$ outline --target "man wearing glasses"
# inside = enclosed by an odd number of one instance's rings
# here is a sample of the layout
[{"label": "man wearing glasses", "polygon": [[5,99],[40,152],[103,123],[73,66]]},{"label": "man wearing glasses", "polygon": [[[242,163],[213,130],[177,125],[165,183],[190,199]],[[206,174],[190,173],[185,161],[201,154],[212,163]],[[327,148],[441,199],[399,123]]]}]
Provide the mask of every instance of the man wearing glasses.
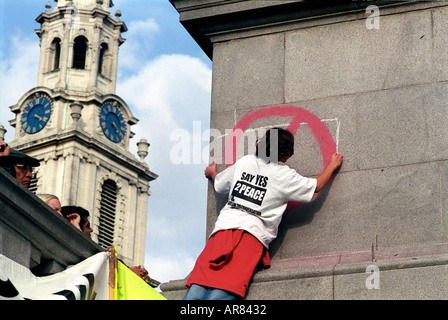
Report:
[{"label": "man wearing glasses", "polygon": [[0,141],[0,166],[2,167],[19,181],[23,185],[27,188],[29,188],[31,181],[33,177],[33,167],[40,166],[40,162],[35,158],[29,156],[21,152],[11,149],[4,141]]}]

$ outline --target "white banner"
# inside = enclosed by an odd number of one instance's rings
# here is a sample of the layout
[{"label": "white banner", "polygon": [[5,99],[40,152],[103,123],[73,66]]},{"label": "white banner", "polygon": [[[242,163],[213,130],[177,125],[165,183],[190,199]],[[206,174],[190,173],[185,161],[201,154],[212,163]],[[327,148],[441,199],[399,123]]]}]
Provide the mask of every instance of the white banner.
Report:
[{"label": "white banner", "polygon": [[41,277],[37,277],[27,268],[13,261],[0,254],[0,300],[25,300],[23,299],[35,300],[109,300],[109,262],[107,252],[101,252],[83,261],[76,265],[71,266],[62,272],[53,275]]}]

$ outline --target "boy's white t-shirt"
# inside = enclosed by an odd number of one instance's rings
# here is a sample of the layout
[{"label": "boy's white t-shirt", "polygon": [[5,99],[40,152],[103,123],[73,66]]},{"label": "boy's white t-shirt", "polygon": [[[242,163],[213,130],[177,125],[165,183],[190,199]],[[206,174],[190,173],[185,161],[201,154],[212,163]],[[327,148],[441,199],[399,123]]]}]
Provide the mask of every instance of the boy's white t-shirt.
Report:
[{"label": "boy's white t-shirt", "polygon": [[214,184],[215,192],[222,193],[229,192],[228,202],[221,211],[210,236],[221,230],[234,229],[242,229],[250,233],[255,237],[267,248],[272,240],[276,238],[281,219],[289,201],[302,202],[310,202],[315,192],[317,179],[304,177],[283,163],[268,163],[252,154],[240,158],[236,163],[217,175]]}]

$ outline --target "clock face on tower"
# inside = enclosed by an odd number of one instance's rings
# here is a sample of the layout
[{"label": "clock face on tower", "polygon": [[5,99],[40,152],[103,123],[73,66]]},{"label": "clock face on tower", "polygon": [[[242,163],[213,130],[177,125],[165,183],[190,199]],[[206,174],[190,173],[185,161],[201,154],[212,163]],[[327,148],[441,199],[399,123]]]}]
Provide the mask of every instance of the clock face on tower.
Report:
[{"label": "clock face on tower", "polygon": [[126,131],[126,123],[122,113],[118,105],[114,102],[107,101],[102,104],[100,114],[99,113],[100,121],[100,125],[105,136],[111,141],[117,143],[121,141],[125,137]]},{"label": "clock face on tower", "polygon": [[22,127],[25,132],[29,134],[33,134],[38,132],[42,130],[46,125],[49,119],[50,119],[52,106],[51,98],[46,95],[36,95],[26,106],[23,111],[21,123]]}]

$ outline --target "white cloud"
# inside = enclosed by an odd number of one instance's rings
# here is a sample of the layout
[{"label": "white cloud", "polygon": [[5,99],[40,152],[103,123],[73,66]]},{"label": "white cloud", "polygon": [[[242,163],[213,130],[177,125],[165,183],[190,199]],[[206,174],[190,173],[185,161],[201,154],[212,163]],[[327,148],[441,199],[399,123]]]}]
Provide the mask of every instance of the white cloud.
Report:
[{"label": "white cloud", "polygon": [[[129,78],[122,78],[117,87],[117,93],[125,99],[135,115],[141,121],[131,129],[137,134],[131,147],[135,149],[135,143],[142,138],[147,139],[151,145],[151,150],[156,150],[159,156],[168,155],[171,147],[170,136],[171,132],[177,128],[182,127],[192,131],[194,121],[204,122],[203,129],[207,129],[209,125],[209,118],[211,86],[211,69],[199,59],[184,55],[175,54],[171,55],[163,55],[142,66],[140,71],[135,75]],[[170,161],[164,157],[163,162]]]},{"label": "white cloud", "polygon": [[4,52],[0,64],[0,106],[1,104],[0,122],[8,131],[6,136],[8,141],[13,140],[14,128],[10,127],[8,121],[15,117],[8,107],[17,103],[24,93],[37,86],[37,78],[40,52],[39,41],[34,37],[25,36],[19,32],[11,36],[9,50]]},{"label": "white cloud", "polygon": [[149,18],[144,21],[131,21],[128,25],[128,31],[122,35],[127,40],[124,45],[120,47],[120,51],[119,58],[120,68],[136,71],[141,67],[142,58],[152,52],[154,44],[154,38],[160,31],[160,27],[153,18]]},{"label": "white cloud", "polygon": [[189,255],[185,253],[180,253],[173,255],[156,257],[145,261],[145,267],[148,271],[149,275],[156,280],[163,283],[167,282],[171,280],[177,280],[186,278],[193,267],[195,262],[196,258]]},{"label": "white cloud", "polygon": [[135,143],[144,137],[151,144],[147,160],[151,170],[158,174],[159,178],[150,184],[152,195],[149,199],[148,220],[145,266],[153,277],[159,281],[165,282],[170,280],[185,278],[192,268],[197,254],[202,250],[205,238],[205,221],[207,186],[208,181],[203,177],[203,164],[195,165],[174,165],[170,158],[170,151],[175,142],[170,141],[170,135],[174,130],[182,128],[191,133],[194,121],[201,121],[202,130],[209,129],[211,84],[211,70],[201,59],[179,54],[162,55],[146,63],[141,63],[139,71],[129,78],[122,77],[118,83],[117,92],[127,103],[133,111],[134,116],[140,120],[131,130],[136,133],[130,150],[135,154]]}]

